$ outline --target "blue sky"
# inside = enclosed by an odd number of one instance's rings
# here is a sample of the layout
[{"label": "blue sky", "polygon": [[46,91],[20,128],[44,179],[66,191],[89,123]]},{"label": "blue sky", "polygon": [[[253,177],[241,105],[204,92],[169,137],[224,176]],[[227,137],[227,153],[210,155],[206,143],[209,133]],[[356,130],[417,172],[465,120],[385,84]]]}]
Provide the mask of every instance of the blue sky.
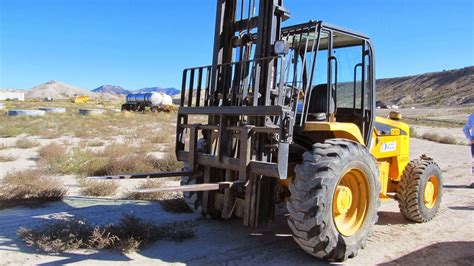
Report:
[{"label": "blue sky", "polygon": [[[128,90],[154,86],[171,87],[180,87],[182,71],[186,67],[206,65],[211,63],[215,9],[215,0],[23,0],[0,0],[0,88],[14,88],[27,89],[44,82],[54,79],[89,89],[93,89],[103,84],[121,85]],[[474,65],[474,0],[374,0],[348,1],[330,0],[286,0],[285,5],[293,13],[286,26],[315,19],[346,27],[369,35],[375,44],[378,77],[392,77],[457,68]]]}]

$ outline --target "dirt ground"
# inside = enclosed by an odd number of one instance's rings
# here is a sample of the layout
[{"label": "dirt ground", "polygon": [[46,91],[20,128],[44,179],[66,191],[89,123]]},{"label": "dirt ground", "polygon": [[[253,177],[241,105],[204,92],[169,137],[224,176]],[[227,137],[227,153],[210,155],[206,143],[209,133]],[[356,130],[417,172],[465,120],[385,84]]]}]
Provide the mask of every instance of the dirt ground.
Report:
[{"label": "dirt ground", "polygon": [[[298,264],[326,264],[303,252],[293,240],[286,222],[287,211],[284,205],[278,206],[275,221],[267,227],[262,229],[243,228],[240,220],[218,221],[202,218],[200,214],[188,213],[177,214],[166,212],[157,202],[122,200],[114,198],[96,198],[79,196],[79,187],[73,176],[62,176],[61,178],[69,189],[69,194],[63,201],[51,203],[37,208],[18,207],[0,210],[0,265],[39,264],[51,265],[71,263],[93,265],[101,264],[116,265],[132,263],[145,265],[154,264],[228,264],[232,265],[251,264]],[[431,265],[474,265],[474,190],[466,187],[471,177],[470,169],[471,163],[469,145],[451,145],[411,138],[411,157],[415,158],[424,153],[430,154],[443,170],[444,180],[444,193],[440,213],[430,223],[418,224],[407,221],[399,212],[397,203],[393,201],[384,202],[378,211],[379,219],[365,249],[359,251],[358,256],[345,262],[350,265],[396,264]],[[16,236],[16,231],[20,226],[31,227],[49,220],[67,217],[76,217],[85,219],[91,222],[103,224],[117,221],[122,215],[132,213],[139,217],[159,222],[184,221],[195,221],[197,232],[195,238],[181,242],[159,241],[136,253],[124,255],[114,251],[73,251],[60,254],[49,254],[28,246]],[[0,153],[12,153],[19,158],[15,162],[0,162],[0,179],[7,172],[14,169],[35,168],[38,147],[24,150],[10,149]],[[460,128],[436,128],[441,132],[461,138]],[[137,181],[127,181],[122,184],[122,190],[135,186]],[[6,145],[14,142],[16,138],[0,139]],[[422,130],[431,131],[429,126],[416,126]],[[52,140],[40,140],[42,146]],[[177,185],[177,180],[169,182]]]}]

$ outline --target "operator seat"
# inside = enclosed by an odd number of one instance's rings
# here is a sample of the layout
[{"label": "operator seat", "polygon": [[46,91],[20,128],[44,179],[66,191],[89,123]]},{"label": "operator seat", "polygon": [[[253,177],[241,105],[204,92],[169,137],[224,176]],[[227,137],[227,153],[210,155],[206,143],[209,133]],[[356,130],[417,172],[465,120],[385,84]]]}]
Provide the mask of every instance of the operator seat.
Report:
[{"label": "operator seat", "polygon": [[[327,84],[320,84],[313,87],[311,94],[310,102],[308,110],[308,121],[325,121],[327,117],[326,118],[327,104]],[[335,108],[335,102],[333,96],[330,102],[330,107],[329,113],[333,113]],[[334,89],[331,95],[334,95]]]}]

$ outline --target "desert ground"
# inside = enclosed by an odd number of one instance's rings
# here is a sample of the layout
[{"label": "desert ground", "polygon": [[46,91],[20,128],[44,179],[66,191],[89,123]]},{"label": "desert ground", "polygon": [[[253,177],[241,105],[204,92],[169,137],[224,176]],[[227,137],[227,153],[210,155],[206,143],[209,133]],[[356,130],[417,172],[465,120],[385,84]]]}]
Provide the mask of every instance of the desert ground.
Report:
[{"label": "desert ground", "polygon": [[[285,205],[278,206],[275,221],[262,230],[243,227],[240,220],[215,221],[190,212],[169,212],[160,201],[153,201],[130,199],[128,191],[143,184],[141,180],[105,181],[120,185],[109,196],[93,196],[85,192],[84,176],[102,172],[163,170],[179,168],[179,163],[172,161],[175,114],[156,113],[140,114],[113,112],[117,107],[112,104],[102,103],[83,107],[105,108],[109,112],[101,117],[85,117],[77,115],[78,106],[65,102],[26,102],[21,103],[8,103],[7,108],[33,108],[39,106],[64,106],[69,111],[65,114],[48,114],[44,117],[33,118],[0,116],[0,158],[4,158],[0,164],[0,180],[23,170],[38,170],[61,181],[68,191],[63,200],[32,206],[11,206],[0,208],[0,265],[37,264],[53,265],[70,263],[91,265],[100,264],[117,265],[131,263],[146,265],[153,264],[228,264],[232,265],[249,264],[326,264],[303,252],[293,240],[286,222],[287,211]],[[411,139],[411,158],[416,158],[425,153],[431,155],[442,169],[444,177],[444,193],[440,213],[431,221],[424,224],[411,223],[402,216],[395,201],[383,202],[378,212],[379,218],[374,231],[365,248],[353,259],[348,260],[344,264],[362,265],[379,264],[396,265],[400,264],[427,265],[472,265],[474,261],[474,189],[467,188],[471,177],[470,169],[471,165],[470,150],[462,134],[462,125],[468,114],[474,111],[474,106],[461,108],[429,109],[402,109],[398,110],[412,126],[417,137]],[[95,224],[114,223],[125,214],[129,214],[158,223],[189,221],[195,225],[196,232],[193,238],[180,241],[160,240],[135,252],[124,254],[114,250],[70,250],[60,253],[45,252],[26,244],[16,233],[19,227],[31,228],[49,221],[79,217]],[[135,168],[119,160],[125,153],[134,154],[126,158],[142,168]],[[137,158],[145,153],[161,163],[155,164]],[[45,147],[54,148],[61,153],[52,160]],[[176,185],[180,182],[174,178],[160,183],[166,185]],[[379,110],[379,115],[386,116],[389,110]],[[111,161],[110,157],[119,158]]]}]

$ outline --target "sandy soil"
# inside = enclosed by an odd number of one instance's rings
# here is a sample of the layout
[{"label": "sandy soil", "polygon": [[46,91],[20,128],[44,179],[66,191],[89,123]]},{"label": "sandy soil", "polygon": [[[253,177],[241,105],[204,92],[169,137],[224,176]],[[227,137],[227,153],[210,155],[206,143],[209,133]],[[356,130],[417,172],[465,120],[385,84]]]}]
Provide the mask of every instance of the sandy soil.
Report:
[{"label": "sandy soil", "polygon": [[421,118],[435,120],[444,120],[462,123],[466,123],[465,122],[467,118],[470,113],[474,112],[474,105],[468,105],[460,107],[438,108],[420,108],[412,109],[408,108],[398,109],[377,109],[377,115],[387,117],[390,111],[398,111],[404,116],[412,118]]},{"label": "sandy soil", "polygon": [[[160,263],[167,264],[263,264],[323,264],[323,262],[313,258],[302,251],[292,239],[290,230],[286,224],[286,206],[279,206],[275,222],[263,229],[254,229],[242,227],[240,220],[218,221],[203,219],[197,214],[174,214],[165,212],[159,204],[140,201],[131,201],[68,196],[64,201],[49,204],[40,208],[26,208],[22,207],[0,210],[0,265],[15,264],[45,264],[50,265],[70,263],[83,264],[114,264],[139,263],[144,265]],[[474,258],[474,190],[465,187],[470,178],[470,155],[468,146],[440,144],[423,140],[412,139],[411,146],[413,159],[423,153],[428,153],[434,157],[443,170],[445,181],[444,196],[441,211],[435,219],[425,224],[414,224],[404,219],[399,212],[397,203],[392,201],[383,203],[378,213],[380,217],[373,234],[364,250],[360,251],[357,257],[345,263],[357,265],[378,264],[415,264],[430,265],[460,264],[473,265]],[[152,219],[158,222],[166,222],[180,220],[194,220],[198,229],[196,238],[182,242],[161,241],[137,253],[123,255],[113,251],[78,251],[52,255],[41,252],[26,246],[14,233],[21,226],[30,227],[47,220],[70,216],[80,217],[96,223],[114,222],[125,213],[133,213],[140,217]],[[6,165],[2,163],[1,168],[5,169]]]}]

